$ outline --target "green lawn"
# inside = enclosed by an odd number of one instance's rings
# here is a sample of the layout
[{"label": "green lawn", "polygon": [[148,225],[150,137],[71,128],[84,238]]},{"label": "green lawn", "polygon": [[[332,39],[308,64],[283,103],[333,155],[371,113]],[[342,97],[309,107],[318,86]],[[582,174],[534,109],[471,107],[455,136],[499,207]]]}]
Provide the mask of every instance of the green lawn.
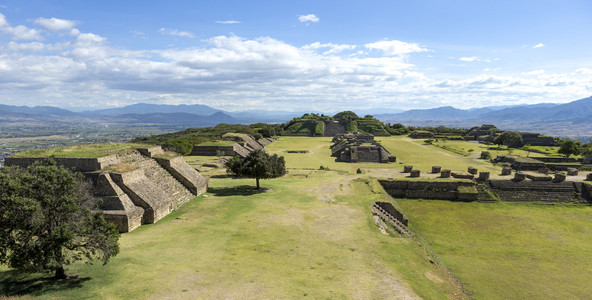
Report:
[{"label": "green lawn", "polygon": [[204,299],[235,298],[248,299],[343,298],[384,299],[407,295],[431,299],[461,298],[461,293],[448,274],[441,267],[431,264],[421,245],[412,239],[383,235],[374,224],[370,212],[370,203],[384,198],[383,194],[373,193],[365,182],[343,177],[332,171],[309,171],[279,179],[263,181],[262,185],[273,190],[257,194],[243,186],[253,184],[254,180],[213,178],[207,197],[198,197],[153,225],[145,225],[120,237],[121,253],[105,266],[77,263],[66,270],[79,276],[79,280],[60,284],[40,284],[39,275],[19,277],[10,272],[0,272],[0,294],[38,296],[45,298],[199,298]]},{"label": "green lawn", "polygon": [[408,217],[413,230],[422,234],[445,265],[449,267],[473,294],[475,299],[588,299],[592,293],[592,229],[592,206],[498,203],[462,203],[445,201],[397,199]]}]

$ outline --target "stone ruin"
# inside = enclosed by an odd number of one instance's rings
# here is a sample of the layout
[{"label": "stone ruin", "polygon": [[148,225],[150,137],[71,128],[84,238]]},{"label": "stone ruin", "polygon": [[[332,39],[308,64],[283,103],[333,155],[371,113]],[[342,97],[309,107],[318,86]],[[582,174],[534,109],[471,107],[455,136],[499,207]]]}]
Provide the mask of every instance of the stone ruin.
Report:
[{"label": "stone ruin", "polygon": [[518,171],[537,171],[545,168],[551,171],[567,171],[573,168],[582,166],[583,160],[569,157],[531,157],[509,156],[498,155],[493,161],[497,163],[506,163],[510,164],[511,168]]},{"label": "stone ruin", "polygon": [[408,227],[408,219],[400,212],[389,202],[374,202],[371,206],[372,211],[382,219],[388,223],[400,233],[408,237],[413,235],[412,231]]},{"label": "stone ruin", "polygon": [[216,145],[206,146],[194,145],[190,155],[199,156],[239,156],[244,158],[251,152],[255,150],[262,149],[274,141],[272,138],[264,138],[257,140],[252,135],[244,134],[228,133],[222,136],[222,141],[230,141],[235,143],[228,145]]},{"label": "stone ruin", "polygon": [[577,182],[565,181],[565,174],[556,174],[545,181],[533,180],[527,173],[517,172],[513,180],[490,180],[484,175],[480,175],[482,181],[464,180],[434,181],[434,180],[399,179],[379,180],[385,191],[390,195],[395,198],[425,199],[459,201],[474,201],[487,202],[499,200],[507,202],[515,202],[580,203],[592,204],[592,184],[585,182]]},{"label": "stone ruin", "polygon": [[416,139],[428,139],[435,138],[435,136],[432,132],[426,131],[414,131],[407,135],[411,138]]},{"label": "stone ruin", "polygon": [[[487,137],[493,136],[493,133],[498,130],[496,126],[495,125],[487,124],[483,124],[483,125],[470,128],[463,136],[466,140],[485,140],[489,138]],[[491,130],[494,129],[494,131]]]},{"label": "stone ruin", "polygon": [[331,147],[332,156],[336,157],[336,161],[349,162],[355,163],[358,162],[367,162],[382,163],[395,162],[397,158],[387,151],[379,142],[375,141],[373,135],[357,132],[353,133],[349,133],[336,135],[333,139],[334,144]]},{"label": "stone ruin", "polygon": [[[128,232],[138,227],[142,224],[150,224],[154,223],[197,195],[206,192],[209,180],[187,164],[183,157],[177,156],[164,152],[160,146],[150,148],[130,149],[121,150],[114,154],[98,158],[52,158],[58,164],[75,171],[81,172],[92,183],[92,193],[103,201],[100,207],[107,221],[115,224],[120,232]],[[6,166],[16,166],[27,167],[36,161],[45,158],[33,157],[7,157]]]}]

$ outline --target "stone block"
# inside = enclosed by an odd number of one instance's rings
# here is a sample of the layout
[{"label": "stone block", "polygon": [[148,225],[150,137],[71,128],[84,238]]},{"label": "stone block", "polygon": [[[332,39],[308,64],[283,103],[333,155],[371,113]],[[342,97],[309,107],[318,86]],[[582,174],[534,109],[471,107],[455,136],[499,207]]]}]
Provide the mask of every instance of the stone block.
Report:
[{"label": "stone block", "polygon": [[550,169],[546,167],[542,168],[541,167],[538,171],[539,173],[547,175],[550,173]]},{"label": "stone block", "polygon": [[578,174],[578,169],[574,168],[568,168],[567,171],[567,175],[572,176],[577,176]]},{"label": "stone block", "polygon": [[566,175],[562,173],[556,173],[554,176],[553,181],[556,182],[562,182],[566,180]]},{"label": "stone block", "polygon": [[445,169],[440,172],[441,175],[439,176],[442,178],[450,178],[451,176],[451,170]]},{"label": "stone block", "polygon": [[410,177],[420,177],[420,170],[411,170],[410,173]]},{"label": "stone block", "polygon": [[440,173],[441,171],[441,166],[432,166],[432,172],[430,173]]},{"label": "stone block", "polygon": [[526,178],[526,174],[521,172],[516,172],[514,177],[514,181],[524,181]]},{"label": "stone block", "polygon": [[489,180],[490,176],[490,172],[480,172],[478,177],[477,180],[482,181]]},{"label": "stone block", "polygon": [[477,169],[473,167],[468,167],[468,173],[475,175],[478,173],[478,169]]},{"label": "stone block", "polygon": [[411,173],[412,169],[413,171],[413,166],[411,165],[405,165],[404,167],[404,171],[402,172],[407,173]]},{"label": "stone block", "polygon": [[511,175],[512,171],[512,168],[510,167],[503,167],[502,170],[501,175]]},{"label": "stone block", "polygon": [[586,179],[586,181],[592,181],[592,173],[588,173],[590,174],[587,174]]},{"label": "stone block", "polygon": [[474,174],[471,174],[466,172],[458,171],[453,171],[455,172],[451,172],[451,176],[455,178],[462,179],[474,179]]}]

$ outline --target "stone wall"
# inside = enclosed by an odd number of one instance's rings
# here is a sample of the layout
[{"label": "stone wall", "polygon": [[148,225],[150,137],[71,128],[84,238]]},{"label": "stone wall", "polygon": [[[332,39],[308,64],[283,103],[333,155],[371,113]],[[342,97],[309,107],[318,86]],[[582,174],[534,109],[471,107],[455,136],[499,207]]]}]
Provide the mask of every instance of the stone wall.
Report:
[{"label": "stone wall", "polygon": [[474,193],[467,193],[459,192],[459,187],[474,187],[476,183],[469,181],[436,181],[406,180],[378,180],[388,194],[395,198],[426,199],[451,200],[466,201],[473,201],[478,200],[477,197],[476,188]]},{"label": "stone wall", "polygon": [[522,181],[502,180],[489,180],[486,185],[491,191],[498,195],[501,201],[514,202],[548,202],[552,203],[561,202],[586,202],[590,201],[588,197],[582,194],[582,183],[565,181],[561,182],[545,181],[532,181],[526,180]]},{"label": "stone wall", "polygon": [[150,224],[154,223],[162,218],[172,211],[175,206],[174,200],[169,197],[163,190],[158,188],[158,183],[153,182],[145,176],[143,170],[138,169],[136,170],[124,173],[110,173],[113,180],[130,198],[135,205],[143,208],[144,212],[142,220],[142,224]]},{"label": "stone wall", "polygon": [[324,136],[327,137],[332,137],[347,132],[347,121],[324,121]]},{"label": "stone wall", "polygon": [[200,174],[195,169],[188,165],[182,157],[177,157],[172,159],[159,158],[155,158],[156,162],[165,169],[176,179],[181,183],[194,195],[198,195],[203,193],[207,190],[209,179],[205,177]]}]

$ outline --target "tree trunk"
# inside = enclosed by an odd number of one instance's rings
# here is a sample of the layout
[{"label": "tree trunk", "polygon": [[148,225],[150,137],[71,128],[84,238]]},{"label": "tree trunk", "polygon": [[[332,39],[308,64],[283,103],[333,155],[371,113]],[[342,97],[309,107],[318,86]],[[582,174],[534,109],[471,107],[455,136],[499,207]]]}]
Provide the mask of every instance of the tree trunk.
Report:
[{"label": "tree trunk", "polygon": [[57,279],[65,279],[67,276],[64,268],[62,264],[58,269],[56,269],[54,278]]},{"label": "tree trunk", "polygon": [[256,189],[260,189],[260,184],[259,179],[260,181],[259,177],[256,177]]}]

